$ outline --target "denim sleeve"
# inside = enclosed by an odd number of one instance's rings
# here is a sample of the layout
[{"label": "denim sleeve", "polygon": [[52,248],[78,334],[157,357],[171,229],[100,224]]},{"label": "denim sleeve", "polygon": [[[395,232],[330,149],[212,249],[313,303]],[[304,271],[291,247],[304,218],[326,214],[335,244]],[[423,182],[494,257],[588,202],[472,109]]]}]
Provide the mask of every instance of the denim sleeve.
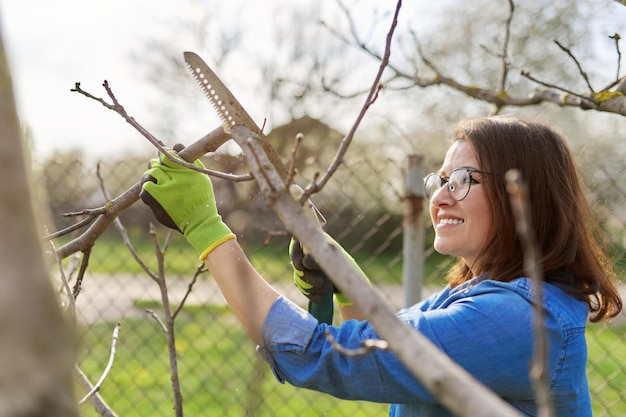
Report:
[{"label": "denim sleeve", "polygon": [[[369,322],[346,321],[339,328],[318,323],[313,317],[284,298],[279,298],[273,306],[264,325],[260,352],[269,363],[277,377],[294,385],[328,393],[339,398],[389,403],[434,403],[438,401],[412,375],[391,351],[379,351],[357,358],[346,357],[335,351],[326,339],[324,331],[329,331],[338,343],[349,349],[357,349],[365,339],[380,339]],[[526,299],[510,291],[496,287],[479,296],[466,296],[441,309],[423,311],[419,308],[404,311],[401,319],[422,333],[443,351],[475,377],[502,396],[532,396],[532,388],[527,374],[532,352],[532,309]]]}]

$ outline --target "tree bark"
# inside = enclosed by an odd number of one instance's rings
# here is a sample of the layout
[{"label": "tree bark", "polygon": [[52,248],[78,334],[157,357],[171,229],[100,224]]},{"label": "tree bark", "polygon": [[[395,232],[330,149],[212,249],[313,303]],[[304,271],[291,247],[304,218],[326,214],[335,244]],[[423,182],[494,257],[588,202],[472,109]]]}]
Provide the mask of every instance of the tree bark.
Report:
[{"label": "tree bark", "polygon": [[2,175],[0,182],[0,383],[0,416],[23,417],[37,416],[64,417],[77,416],[77,407],[73,391],[72,374],[75,358],[75,342],[57,301],[37,231],[36,218],[30,194],[27,167],[20,137],[20,127],[16,111],[10,74],[2,40],[0,34],[0,171]]}]

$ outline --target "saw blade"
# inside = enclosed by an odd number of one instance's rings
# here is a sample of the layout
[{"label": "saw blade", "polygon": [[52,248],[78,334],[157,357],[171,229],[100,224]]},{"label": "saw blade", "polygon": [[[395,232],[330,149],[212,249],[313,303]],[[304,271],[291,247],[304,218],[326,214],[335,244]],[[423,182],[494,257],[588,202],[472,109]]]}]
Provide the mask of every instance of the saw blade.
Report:
[{"label": "saw blade", "polygon": [[244,126],[253,133],[257,134],[261,134],[261,130],[243,107],[215,73],[211,69],[197,54],[188,51],[184,53],[184,58],[187,65],[193,76],[209,99],[219,116],[228,127],[237,125]]},{"label": "saw blade", "polygon": [[192,74],[216,110],[219,116],[225,123],[225,131],[236,125],[245,127],[259,138],[261,144],[283,181],[290,181],[288,171],[277,152],[269,143],[258,126],[230,91],[223,83],[220,79],[202,59],[197,54],[188,51],[184,53],[185,61]]}]

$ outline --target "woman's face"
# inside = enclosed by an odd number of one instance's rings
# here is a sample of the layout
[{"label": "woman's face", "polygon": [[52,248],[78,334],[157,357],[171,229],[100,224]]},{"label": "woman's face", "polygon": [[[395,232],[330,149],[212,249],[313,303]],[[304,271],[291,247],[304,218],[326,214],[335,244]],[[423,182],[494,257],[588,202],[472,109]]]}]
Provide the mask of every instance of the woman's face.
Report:
[{"label": "woman's face", "polygon": [[[447,183],[432,195],[430,202],[430,213],[435,232],[434,248],[440,253],[463,258],[466,263],[471,270],[480,254],[481,249],[489,238],[492,222],[491,214],[485,191],[485,187],[482,181],[485,174],[473,173],[471,177],[479,183],[471,183],[468,195],[462,201],[456,201],[449,195]],[[475,155],[466,141],[460,140],[454,142],[448,150],[441,168],[438,174],[445,177],[450,175],[457,168],[471,168],[480,170]],[[481,272],[472,270],[475,275]]]}]

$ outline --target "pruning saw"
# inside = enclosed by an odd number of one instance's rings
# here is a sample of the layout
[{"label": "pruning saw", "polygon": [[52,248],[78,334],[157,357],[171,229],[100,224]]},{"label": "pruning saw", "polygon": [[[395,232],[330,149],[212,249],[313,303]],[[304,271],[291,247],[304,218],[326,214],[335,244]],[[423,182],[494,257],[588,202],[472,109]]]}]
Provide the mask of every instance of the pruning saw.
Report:
[{"label": "pruning saw", "polygon": [[[227,128],[237,125],[242,126],[258,136],[263,147],[269,158],[273,163],[283,181],[287,182],[289,174],[280,157],[264,136],[261,130],[243,107],[215,73],[211,69],[196,53],[186,51],[184,55],[185,62],[194,78],[198,83]],[[309,301],[308,311],[321,322],[332,324],[333,308],[333,292],[331,291],[324,298],[321,303],[315,304]],[[310,200],[306,201],[307,212],[320,228],[326,222],[323,216]],[[290,192],[295,199],[299,200],[303,193],[302,189],[297,184],[291,184],[289,188]],[[303,252],[308,252],[303,246]]]}]

